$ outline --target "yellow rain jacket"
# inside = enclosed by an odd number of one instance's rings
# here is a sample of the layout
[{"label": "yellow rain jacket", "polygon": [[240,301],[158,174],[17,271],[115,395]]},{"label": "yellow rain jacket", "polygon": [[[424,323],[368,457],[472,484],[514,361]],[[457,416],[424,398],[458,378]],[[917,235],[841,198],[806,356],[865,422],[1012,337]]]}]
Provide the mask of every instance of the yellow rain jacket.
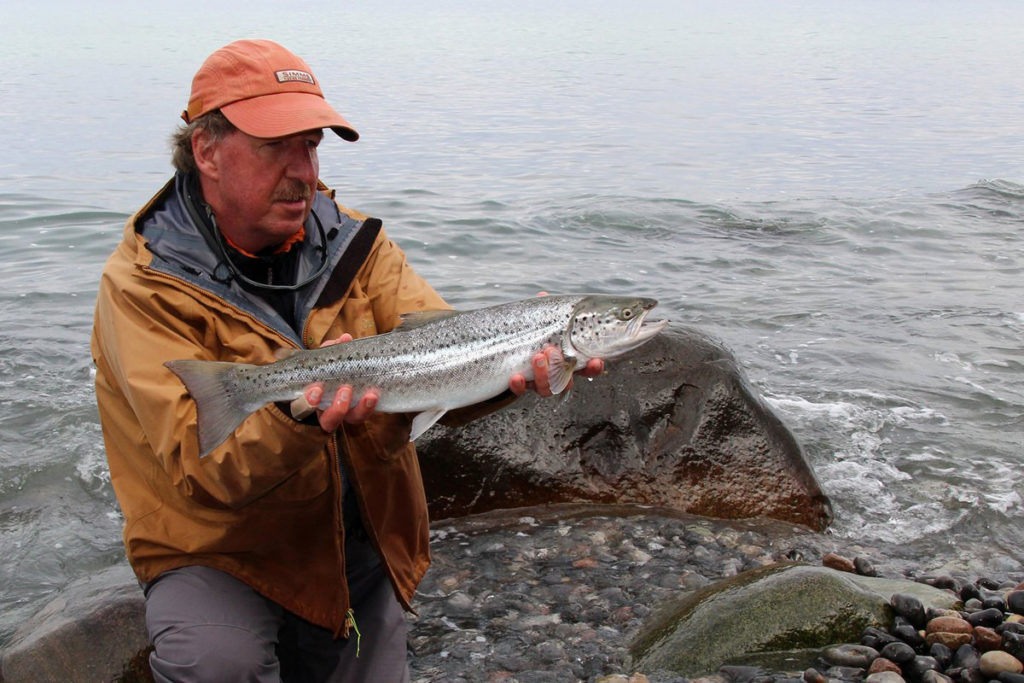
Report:
[{"label": "yellow rain jacket", "polygon": [[427,507],[415,448],[408,442],[409,416],[378,414],[361,426],[346,426],[333,435],[291,418],[274,405],[263,406],[208,456],[199,458],[196,434],[196,408],[181,382],[162,364],[176,358],[268,363],[281,348],[313,348],[348,331],[356,338],[390,331],[405,312],[449,307],[408,264],[402,251],[380,230],[380,222],[339,206],[323,185],[313,207],[324,229],[306,225],[307,262],[300,267],[299,279],[314,271],[327,252],[331,272],[297,296],[296,319],[301,320],[301,339],[266,302],[240,288],[206,245],[184,207],[185,182],[179,174],[127,223],[123,239],[105,265],[100,285],[91,346],[96,369],[96,392],[112,483],[123,513],[126,554],[138,578],[145,583],[176,567],[199,564],[225,571],[298,616],[340,634],[347,634],[346,615],[350,602],[345,576],[340,457],[356,491],[365,528],[378,549],[397,596],[406,609],[429,564]]}]

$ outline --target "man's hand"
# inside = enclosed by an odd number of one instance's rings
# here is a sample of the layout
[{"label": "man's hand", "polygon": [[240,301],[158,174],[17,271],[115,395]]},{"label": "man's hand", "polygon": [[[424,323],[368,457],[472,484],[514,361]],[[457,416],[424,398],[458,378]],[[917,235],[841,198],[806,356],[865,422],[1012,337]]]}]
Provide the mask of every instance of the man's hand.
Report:
[{"label": "man's hand", "polygon": [[[324,388],[321,382],[309,384],[303,391],[303,395],[292,402],[291,407],[292,416],[301,420],[316,410],[319,423],[326,432],[335,432],[343,423],[356,424],[363,422],[372,415],[379,399],[377,392],[373,390],[367,391],[357,402],[353,403],[353,391],[351,386],[343,385],[338,388],[330,405],[325,410],[319,410],[318,407],[323,397]],[[345,333],[336,339],[327,341],[321,346],[324,347],[353,340],[352,335]]]},{"label": "man's hand", "polygon": [[[535,355],[531,361],[534,373],[534,382],[527,382],[523,374],[517,373],[510,378],[509,385],[510,390],[518,396],[522,396],[528,389],[533,389],[541,396],[552,396],[549,374],[549,369],[552,364],[557,364],[561,358],[561,352],[556,346],[549,346]],[[584,368],[575,373],[585,377],[595,377],[601,375],[604,371],[604,363],[602,359],[591,359]],[[570,383],[567,390],[573,385]]]},{"label": "man's hand", "polygon": [[[552,395],[549,374],[549,369],[553,363],[557,365],[561,360],[561,352],[556,346],[548,346],[534,356],[531,362],[534,373],[534,379],[532,383],[526,381],[525,376],[518,372],[510,378],[509,385],[510,390],[518,396],[522,396],[529,389],[535,389],[540,396],[548,397]],[[588,361],[587,365],[575,373],[587,377],[596,377],[604,373],[604,360],[595,358]],[[543,297],[549,294],[545,291],[539,291],[538,296]],[[571,379],[565,390],[571,389],[572,385]]]}]

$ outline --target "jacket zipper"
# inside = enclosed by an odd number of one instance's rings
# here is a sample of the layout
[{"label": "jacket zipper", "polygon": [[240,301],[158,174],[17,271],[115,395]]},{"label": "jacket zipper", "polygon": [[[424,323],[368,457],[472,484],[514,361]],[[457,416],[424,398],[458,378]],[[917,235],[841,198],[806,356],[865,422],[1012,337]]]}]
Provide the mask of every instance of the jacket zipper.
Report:
[{"label": "jacket zipper", "polygon": [[328,452],[331,460],[330,467],[334,472],[334,478],[337,483],[334,514],[335,518],[335,549],[340,570],[340,580],[344,588],[339,597],[339,612],[343,615],[341,627],[336,630],[334,636],[348,638],[350,634],[351,593],[347,582],[346,567],[346,560],[344,551],[345,535],[343,510],[344,482],[343,468],[341,464],[342,450],[339,444],[337,434],[328,440]]},{"label": "jacket zipper", "polygon": [[[394,593],[397,599],[406,611],[414,615],[418,614],[398,589],[396,578],[386,555],[383,551],[379,539],[373,526],[370,522],[371,518],[363,496],[355,479],[350,479],[352,491],[356,498],[365,531],[370,540],[372,545],[376,552]],[[343,435],[345,428],[343,424],[339,430]],[[342,453],[339,451],[339,470],[341,461]],[[338,449],[343,450],[347,453],[347,449]]]}]

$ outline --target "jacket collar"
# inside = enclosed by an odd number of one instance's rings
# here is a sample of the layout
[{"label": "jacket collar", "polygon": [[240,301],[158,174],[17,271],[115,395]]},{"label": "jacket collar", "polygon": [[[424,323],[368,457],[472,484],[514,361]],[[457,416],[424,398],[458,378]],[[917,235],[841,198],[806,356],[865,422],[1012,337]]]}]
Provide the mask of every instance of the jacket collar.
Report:
[{"label": "jacket collar", "polygon": [[[178,172],[135,218],[131,227],[142,237],[146,248],[151,254],[150,268],[183,280],[223,300],[247,314],[254,316],[300,346],[302,341],[291,327],[262,297],[247,290],[238,283],[209,242],[210,237],[196,223],[187,206],[188,177]],[[335,269],[363,222],[343,214],[325,192],[318,192],[314,198],[313,209],[323,224],[326,243],[321,242],[319,230],[311,229],[312,218],[306,220],[306,239],[292,247],[298,250],[297,274],[300,281],[315,272],[322,262],[322,250],[327,249],[328,273]],[[305,320],[330,278],[325,276],[298,291],[296,298],[296,320]]]}]

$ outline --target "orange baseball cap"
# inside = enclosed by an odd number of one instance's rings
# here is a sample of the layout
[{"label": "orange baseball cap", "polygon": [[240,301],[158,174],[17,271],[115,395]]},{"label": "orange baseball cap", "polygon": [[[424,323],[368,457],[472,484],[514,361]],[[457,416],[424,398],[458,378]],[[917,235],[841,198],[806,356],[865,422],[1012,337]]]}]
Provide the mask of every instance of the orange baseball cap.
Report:
[{"label": "orange baseball cap", "polygon": [[356,141],[360,135],[326,100],[310,68],[303,60],[275,42],[267,40],[241,40],[229,44],[210,55],[195,75],[187,108],[181,115],[187,124],[205,113],[218,109],[240,130],[255,137],[274,138],[314,129],[330,128],[345,140]]}]

